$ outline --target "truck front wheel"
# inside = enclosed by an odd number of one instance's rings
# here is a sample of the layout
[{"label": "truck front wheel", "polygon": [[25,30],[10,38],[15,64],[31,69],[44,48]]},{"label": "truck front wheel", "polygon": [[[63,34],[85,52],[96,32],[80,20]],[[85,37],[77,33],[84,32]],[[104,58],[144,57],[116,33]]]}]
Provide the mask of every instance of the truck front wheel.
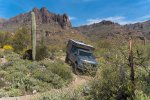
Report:
[{"label": "truck front wheel", "polygon": [[72,65],[73,69],[73,72],[77,75],[78,75],[78,71],[77,67],[78,67],[77,63],[73,63],[73,67]]}]

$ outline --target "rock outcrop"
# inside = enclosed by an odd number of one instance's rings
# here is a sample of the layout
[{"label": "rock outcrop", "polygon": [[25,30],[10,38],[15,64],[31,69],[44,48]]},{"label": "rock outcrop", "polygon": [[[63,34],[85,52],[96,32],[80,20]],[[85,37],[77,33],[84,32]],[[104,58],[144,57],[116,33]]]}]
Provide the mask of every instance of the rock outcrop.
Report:
[{"label": "rock outcrop", "polygon": [[[35,7],[32,11],[34,11],[36,16],[36,21],[38,28],[38,30],[43,30],[52,32],[53,31],[62,30],[66,30],[71,28],[71,22],[69,20],[68,16],[65,14],[61,15],[52,13],[47,10],[48,9],[44,7],[40,9],[36,8]],[[30,12],[18,15],[18,16],[11,18],[10,19],[6,21],[1,21],[0,19],[0,29],[8,31],[13,31],[20,27],[25,26],[27,26],[29,29],[31,24],[31,10]]]}]

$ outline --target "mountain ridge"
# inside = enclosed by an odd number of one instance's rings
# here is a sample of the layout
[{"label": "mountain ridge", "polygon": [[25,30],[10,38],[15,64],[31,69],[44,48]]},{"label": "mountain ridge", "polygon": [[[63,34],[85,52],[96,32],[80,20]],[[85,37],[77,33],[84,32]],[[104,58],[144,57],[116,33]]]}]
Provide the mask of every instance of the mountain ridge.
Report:
[{"label": "mountain ridge", "polygon": [[[72,26],[70,21],[69,20],[68,16],[65,14],[62,15],[56,14],[49,12],[47,8],[43,7],[41,9],[35,8],[34,7],[32,11],[35,12],[37,26],[39,26],[39,28],[42,27],[41,29],[38,30],[42,30],[43,27],[45,27],[45,25],[51,25],[59,27],[60,31],[62,29],[68,29]],[[16,30],[18,27],[27,26],[30,28],[31,22],[31,11],[29,11],[29,12],[21,14],[18,15],[7,20],[0,23],[0,25],[1,27],[2,25],[1,30],[3,30],[6,31],[4,30],[12,31]],[[48,30],[49,26],[47,29],[44,30]]]},{"label": "mountain ridge", "polygon": [[96,23],[89,25],[85,25],[77,27],[72,27],[71,22],[67,14],[62,14],[62,15],[49,12],[47,8],[43,7],[40,9],[39,9],[35,7],[30,11],[26,13],[20,14],[7,20],[4,19],[0,19],[0,30],[2,31],[6,31],[13,32],[20,28],[25,26],[28,27],[29,31],[31,28],[31,11],[35,12],[36,21],[37,25],[37,33],[38,39],[42,34],[44,30],[46,34],[46,36],[49,36],[62,33],[64,32],[73,33],[78,33],[91,38],[94,40],[97,39],[95,40],[102,38],[111,38],[117,36],[115,35],[119,35],[128,36],[131,31],[132,31],[132,34],[136,34],[137,31],[142,31],[140,32],[142,33],[138,32],[139,36],[143,36],[142,35],[150,39],[150,20],[143,22],[138,22],[134,24],[131,24],[121,25],[117,23],[110,21],[104,20],[98,23]]},{"label": "mountain ridge", "polygon": [[97,40],[103,38],[109,38],[117,36],[115,35],[119,35],[128,36],[131,32],[131,35],[135,35],[141,37],[141,36],[143,37],[147,37],[145,38],[150,39],[150,21],[140,22],[142,23],[138,22],[134,24],[131,24],[121,25],[117,23],[110,21],[104,20],[102,21],[101,22],[88,25],[84,25],[79,27],[75,27],[75,29],[79,31],[79,32],[84,34],[86,35],[93,40]]}]

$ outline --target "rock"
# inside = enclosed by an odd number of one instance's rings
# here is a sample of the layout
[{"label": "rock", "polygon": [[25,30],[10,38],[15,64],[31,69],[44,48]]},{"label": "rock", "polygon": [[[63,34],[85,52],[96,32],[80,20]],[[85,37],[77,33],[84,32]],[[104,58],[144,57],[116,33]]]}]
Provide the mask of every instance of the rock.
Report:
[{"label": "rock", "polygon": [[33,90],[33,92],[31,93],[36,94],[37,92],[37,90]]}]

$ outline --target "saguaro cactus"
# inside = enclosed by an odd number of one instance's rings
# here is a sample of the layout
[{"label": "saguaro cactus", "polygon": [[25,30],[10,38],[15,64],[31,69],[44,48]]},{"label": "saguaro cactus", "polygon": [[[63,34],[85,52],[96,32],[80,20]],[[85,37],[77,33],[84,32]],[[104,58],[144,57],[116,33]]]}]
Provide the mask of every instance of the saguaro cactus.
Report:
[{"label": "saguaro cactus", "polygon": [[36,60],[36,26],[35,13],[33,12],[31,12],[32,18],[32,29],[31,27],[32,31],[32,57],[33,61]]}]

